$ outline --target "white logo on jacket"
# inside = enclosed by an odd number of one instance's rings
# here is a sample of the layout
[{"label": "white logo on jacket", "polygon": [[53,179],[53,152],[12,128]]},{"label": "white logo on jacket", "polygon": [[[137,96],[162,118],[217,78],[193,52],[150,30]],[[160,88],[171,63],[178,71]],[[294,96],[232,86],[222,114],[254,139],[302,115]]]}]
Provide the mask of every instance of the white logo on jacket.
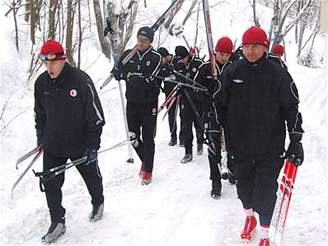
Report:
[{"label": "white logo on jacket", "polygon": [[244,83],[244,81],[240,79],[234,79],[233,82],[238,83]]},{"label": "white logo on jacket", "polygon": [[69,95],[74,98],[75,97],[77,96],[77,91],[75,89],[71,89],[69,92]]},{"label": "white logo on jacket", "polygon": [[155,107],[153,108],[152,109],[152,116],[156,116],[157,114],[157,108]]}]

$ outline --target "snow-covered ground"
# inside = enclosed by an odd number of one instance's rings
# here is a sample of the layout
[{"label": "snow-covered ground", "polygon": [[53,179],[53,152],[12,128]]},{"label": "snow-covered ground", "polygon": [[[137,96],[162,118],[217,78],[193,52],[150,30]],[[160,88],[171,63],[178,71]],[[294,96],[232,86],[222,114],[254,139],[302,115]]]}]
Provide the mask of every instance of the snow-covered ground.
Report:
[{"label": "snow-covered ground", "polygon": [[[105,200],[105,212],[103,220],[92,224],[88,220],[88,214],[91,209],[90,199],[82,179],[76,170],[66,172],[66,179],[63,189],[64,196],[63,203],[67,210],[66,218],[67,228],[66,234],[56,242],[56,245],[141,245],[145,246],[178,245],[204,245],[209,246],[232,245],[243,245],[238,238],[243,223],[244,217],[240,202],[237,198],[235,188],[223,180],[223,191],[221,200],[210,199],[210,190],[209,169],[206,154],[195,156],[191,163],[183,165],[179,163],[184,153],[184,149],[178,146],[168,147],[169,136],[167,120],[162,121],[163,112],[158,116],[158,124],[153,182],[148,186],[141,186],[138,174],[140,162],[135,154],[135,164],[129,164],[125,162],[128,157],[127,147],[122,147],[105,153],[99,156],[101,172],[103,176]],[[0,245],[39,245],[41,237],[49,227],[49,218],[44,194],[39,191],[38,181],[30,171],[15,190],[14,199],[10,199],[10,188],[27,163],[23,164],[19,170],[15,171],[15,160],[36,145],[33,115],[33,83],[27,86],[26,77],[30,45],[25,36],[20,39],[21,50],[19,54],[15,51],[12,20],[1,15],[2,31],[0,37],[2,52],[0,59],[1,68],[0,105],[3,116],[0,126],[1,133],[0,180],[0,204]],[[291,50],[288,54],[288,63],[289,69],[298,87],[301,100],[300,108],[303,115],[305,132],[304,137],[305,162],[299,169],[286,227],[284,245],[328,245],[327,215],[327,69],[311,69],[297,65],[291,54],[295,54],[293,44],[289,42]],[[222,35],[227,35],[240,40],[241,33],[250,25],[251,13],[246,13],[248,1],[236,1],[236,3],[225,3],[217,5],[212,11],[214,42]],[[119,95],[116,82],[112,83],[99,93],[105,113],[106,123],[102,140],[102,148],[106,148],[124,139],[124,130]],[[83,67],[90,75],[98,88],[110,70],[110,66],[99,52],[94,41],[84,43],[87,54],[82,62]],[[142,13],[145,17],[147,12],[160,13],[164,7],[159,7],[147,0],[150,7]],[[164,45],[171,49],[181,41],[169,37]],[[186,35],[192,35],[194,28],[190,24],[186,29]],[[37,170],[41,170],[41,159],[33,167]],[[257,245],[258,234],[255,239],[250,245]],[[221,16],[215,13],[222,13],[222,8],[226,12]],[[261,18],[267,14],[264,9]],[[3,106],[9,101],[4,112]],[[6,123],[6,130],[1,130]],[[163,102],[163,94],[159,100]]]}]

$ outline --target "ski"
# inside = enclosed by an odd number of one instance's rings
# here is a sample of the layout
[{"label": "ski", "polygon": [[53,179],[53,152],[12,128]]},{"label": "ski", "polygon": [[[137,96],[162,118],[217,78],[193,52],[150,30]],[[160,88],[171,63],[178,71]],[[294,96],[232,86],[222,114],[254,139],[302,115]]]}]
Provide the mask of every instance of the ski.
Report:
[{"label": "ski", "polygon": [[[39,158],[43,151],[42,145],[40,145],[36,148],[38,148],[37,152],[33,153],[36,154],[32,160],[26,168],[18,178],[13,185],[11,189],[11,197],[13,200],[13,196],[14,190],[25,175],[28,171],[33,165],[37,160]],[[29,155],[31,156],[34,154]]]},{"label": "ski", "polygon": [[184,0],[180,1],[178,1],[176,5],[172,8],[171,8],[167,14],[166,21],[164,20],[165,21],[164,26],[167,30],[169,28],[175,16],[179,11],[181,8],[184,1]]},{"label": "ski", "polygon": [[177,127],[177,121],[176,123],[177,114],[180,103],[180,95],[177,95],[176,104],[176,105],[174,113],[174,124],[173,129],[176,129]]},{"label": "ski", "polygon": [[[175,0],[157,20],[150,28],[155,32],[156,32],[161,25],[172,15],[172,11],[184,2],[184,0]],[[137,45],[135,45],[125,58],[122,61],[123,65],[124,65],[134,56],[137,51]],[[109,76],[103,83],[100,88],[102,89],[110,82],[113,77],[111,76]],[[107,26],[109,22],[110,21],[107,21]],[[105,30],[109,28],[107,27],[106,27]],[[104,33],[107,34],[108,34],[108,32]]]},{"label": "ski", "polygon": [[168,114],[172,107],[174,103],[177,99],[177,96],[174,96],[170,102],[169,102],[167,110],[164,114],[162,118],[163,121]]},{"label": "ski", "polygon": [[166,98],[160,107],[159,106],[158,113],[159,113],[165,108],[176,95],[177,93],[177,89],[178,85],[175,87],[174,88]]},{"label": "ski", "polygon": [[269,236],[270,240],[274,245],[281,245],[281,243],[284,231],[287,216],[291,199],[293,188],[295,182],[298,166],[289,160],[287,160],[284,167],[284,171],[281,180],[279,184],[279,188],[277,192],[277,199],[275,205],[273,214],[270,226]]},{"label": "ski", "polygon": [[40,145],[36,147],[21,157],[16,161],[16,170],[18,170],[18,165],[27,159],[31,156],[37,153],[40,149],[41,147],[42,149],[41,145]]},{"label": "ski", "polygon": [[205,23],[207,40],[209,56],[209,58],[211,66],[212,77],[216,80],[218,75],[217,74],[216,66],[216,62],[215,58],[213,42],[211,25],[210,16],[210,12],[209,7],[208,0],[202,0],[203,6],[203,10]]},{"label": "ski", "polygon": [[[171,21],[167,21],[164,25],[164,26],[168,31],[169,34],[173,36],[177,36],[177,37],[184,32],[184,27],[187,21],[190,17],[195,6],[197,4],[198,0],[193,0],[193,1],[185,17],[180,25],[170,24],[173,22]],[[183,34],[182,36],[185,41],[187,41],[186,40]],[[187,45],[190,50],[190,47],[188,43]]]}]

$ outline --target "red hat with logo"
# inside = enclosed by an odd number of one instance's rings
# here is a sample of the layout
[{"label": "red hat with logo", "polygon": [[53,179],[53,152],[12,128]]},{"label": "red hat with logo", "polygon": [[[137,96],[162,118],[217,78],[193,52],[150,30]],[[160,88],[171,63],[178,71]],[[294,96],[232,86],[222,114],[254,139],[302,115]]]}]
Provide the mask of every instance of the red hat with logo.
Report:
[{"label": "red hat with logo", "polygon": [[267,36],[264,30],[258,27],[254,26],[253,26],[246,30],[242,37],[242,43],[243,45],[256,44],[268,47],[269,43],[267,37]]},{"label": "red hat with logo", "polygon": [[283,46],[279,44],[275,44],[272,46],[271,53],[281,56],[284,54],[284,46]]},{"label": "red hat with logo", "polygon": [[233,44],[230,38],[228,37],[223,37],[221,38],[217,41],[217,43],[215,49],[215,51],[222,52],[229,54],[233,53],[232,52],[233,46]]},{"label": "red hat with logo", "polygon": [[52,39],[49,39],[42,45],[40,55],[41,60],[45,61],[64,60],[66,59],[66,56],[63,48],[61,44],[58,42]]}]

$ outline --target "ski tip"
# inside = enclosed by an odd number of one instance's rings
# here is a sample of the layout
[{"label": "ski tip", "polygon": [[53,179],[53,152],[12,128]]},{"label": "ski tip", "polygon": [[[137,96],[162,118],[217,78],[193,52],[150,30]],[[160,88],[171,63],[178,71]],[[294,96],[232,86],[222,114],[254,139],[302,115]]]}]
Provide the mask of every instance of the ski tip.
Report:
[{"label": "ski tip", "polygon": [[129,164],[134,164],[134,159],[133,158],[129,158],[126,162]]}]

